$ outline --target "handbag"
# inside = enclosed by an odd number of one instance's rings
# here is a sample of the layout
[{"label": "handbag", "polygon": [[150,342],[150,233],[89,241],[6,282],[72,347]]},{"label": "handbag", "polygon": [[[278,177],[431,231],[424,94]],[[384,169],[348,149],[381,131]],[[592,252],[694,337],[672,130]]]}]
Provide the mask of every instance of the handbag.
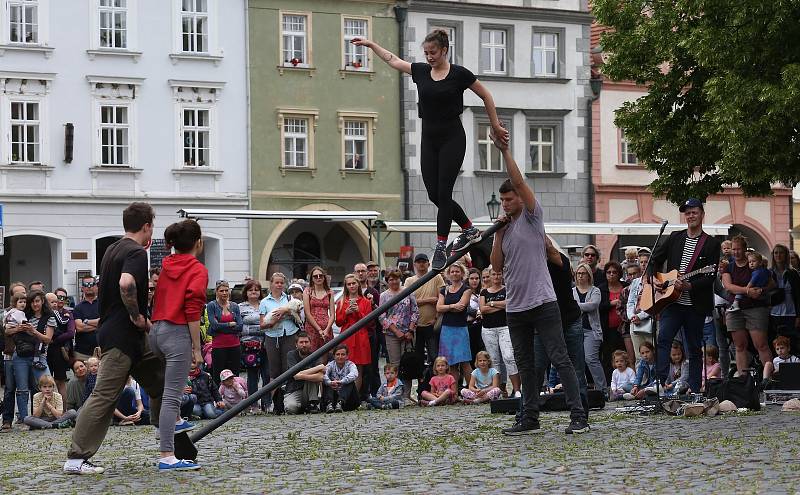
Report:
[{"label": "handbag", "polygon": [[261,352],[263,347],[261,340],[248,340],[241,342],[241,363],[242,367],[248,369],[261,367]]},{"label": "handbag", "polygon": [[399,365],[399,370],[398,374],[401,380],[410,380],[423,378],[424,370],[424,359],[415,350],[415,348],[412,344],[410,347],[406,346],[404,352],[401,357]]},{"label": "handbag", "polygon": [[630,328],[631,333],[648,335],[652,335],[652,317],[645,320],[638,324],[631,323]]},{"label": "handbag", "polygon": [[747,408],[754,411],[760,410],[761,406],[759,398],[761,390],[760,382],[756,378],[752,371],[748,371],[738,377],[731,376],[723,381],[716,381],[708,380],[706,385],[708,397],[714,397],[718,398],[720,402],[727,400],[732,401],[738,408]]}]

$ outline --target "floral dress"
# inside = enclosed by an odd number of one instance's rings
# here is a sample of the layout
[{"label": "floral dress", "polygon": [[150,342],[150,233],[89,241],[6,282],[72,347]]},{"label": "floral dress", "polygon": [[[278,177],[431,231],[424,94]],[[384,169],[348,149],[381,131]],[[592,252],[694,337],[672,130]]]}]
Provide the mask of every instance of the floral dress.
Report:
[{"label": "floral dress", "polygon": [[[321,298],[314,297],[314,291],[307,287],[306,292],[309,297],[309,302],[310,306],[309,311],[312,316],[322,330],[325,330],[329,322],[329,317],[330,299],[333,293],[329,291]],[[330,331],[330,335],[323,337],[313,326],[308,319],[305,323],[305,330],[310,339],[311,343],[312,352],[318,349],[333,338],[332,331]]]}]

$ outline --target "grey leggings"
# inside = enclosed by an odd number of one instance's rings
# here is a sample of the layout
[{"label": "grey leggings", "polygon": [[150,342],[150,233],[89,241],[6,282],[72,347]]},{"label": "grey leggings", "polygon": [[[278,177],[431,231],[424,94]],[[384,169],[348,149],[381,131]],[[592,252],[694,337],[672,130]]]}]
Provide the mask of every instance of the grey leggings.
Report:
[{"label": "grey leggings", "polygon": [[23,423],[33,429],[47,429],[57,427],[66,422],[77,418],[77,412],[71,408],[60,417],[51,421],[38,417],[30,415],[24,418]]},{"label": "grey leggings", "polygon": [[169,431],[160,434],[160,452],[174,452],[174,436],[171,430],[179,414],[182,397],[186,383],[192,359],[191,338],[188,325],[178,325],[165,321],[156,321],[149,334],[150,346],[153,352],[165,362],[164,385],[159,421],[159,425]]}]

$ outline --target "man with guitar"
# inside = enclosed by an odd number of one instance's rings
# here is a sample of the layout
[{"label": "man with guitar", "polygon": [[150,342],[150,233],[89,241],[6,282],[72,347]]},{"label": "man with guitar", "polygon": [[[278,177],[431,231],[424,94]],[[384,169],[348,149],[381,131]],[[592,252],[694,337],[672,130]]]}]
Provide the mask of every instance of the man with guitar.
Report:
[{"label": "man with guitar", "polygon": [[[679,295],[675,301],[662,309],[657,340],[657,374],[662,383],[666,380],[669,369],[671,344],[680,329],[684,328],[684,345],[689,361],[688,383],[692,392],[700,392],[703,357],[701,349],[705,317],[712,313],[714,301],[713,296],[714,277],[704,274],[698,277],[687,279],[680,277],[670,284]],[[678,209],[684,214],[687,225],[687,229],[672,233],[664,243],[657,247],[650,261],[654,271],[666,265],[666,272],[675,270],[682,275],[709,266],[715,269],[706,269],[713,274],[719,261],[720,242],[703,231],[704,207],[700,200],[691,197]],[[668,290],[667,283],[661,282],[658,273],[653,283],[662,295]],[[642,293],[650,290],[649,286],[643,289]]]}]

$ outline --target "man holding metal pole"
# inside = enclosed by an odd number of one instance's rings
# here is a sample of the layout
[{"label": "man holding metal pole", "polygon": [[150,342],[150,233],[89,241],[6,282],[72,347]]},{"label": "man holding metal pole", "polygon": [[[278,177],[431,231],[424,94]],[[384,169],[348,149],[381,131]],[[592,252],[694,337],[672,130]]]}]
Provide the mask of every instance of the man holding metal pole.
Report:
[{"label": "man holding metal pole", "polygon": [[512,427],[503,430],[503,434],[512,435],[534,434],[540,432],[539,415],[539,391],[541,383],[537,383],[534,355],[534,337],[538,335],[545,352],[560,374],[570,412],[571,421],[565,432],[569,434],[589,431],[586,413],[581,402],[576,374],[568,356],[557,299],[547,267],[545,234],[542,209],[519,169],[506,143],[494,139],[495,145],[502,151],[509,177],[499,189],[506,226],[499,229],[495,235],[491,255],[491,263],[495,270],[502,268],[507,289],[506,310],[508,324],[522,386],[522,414]]}]

